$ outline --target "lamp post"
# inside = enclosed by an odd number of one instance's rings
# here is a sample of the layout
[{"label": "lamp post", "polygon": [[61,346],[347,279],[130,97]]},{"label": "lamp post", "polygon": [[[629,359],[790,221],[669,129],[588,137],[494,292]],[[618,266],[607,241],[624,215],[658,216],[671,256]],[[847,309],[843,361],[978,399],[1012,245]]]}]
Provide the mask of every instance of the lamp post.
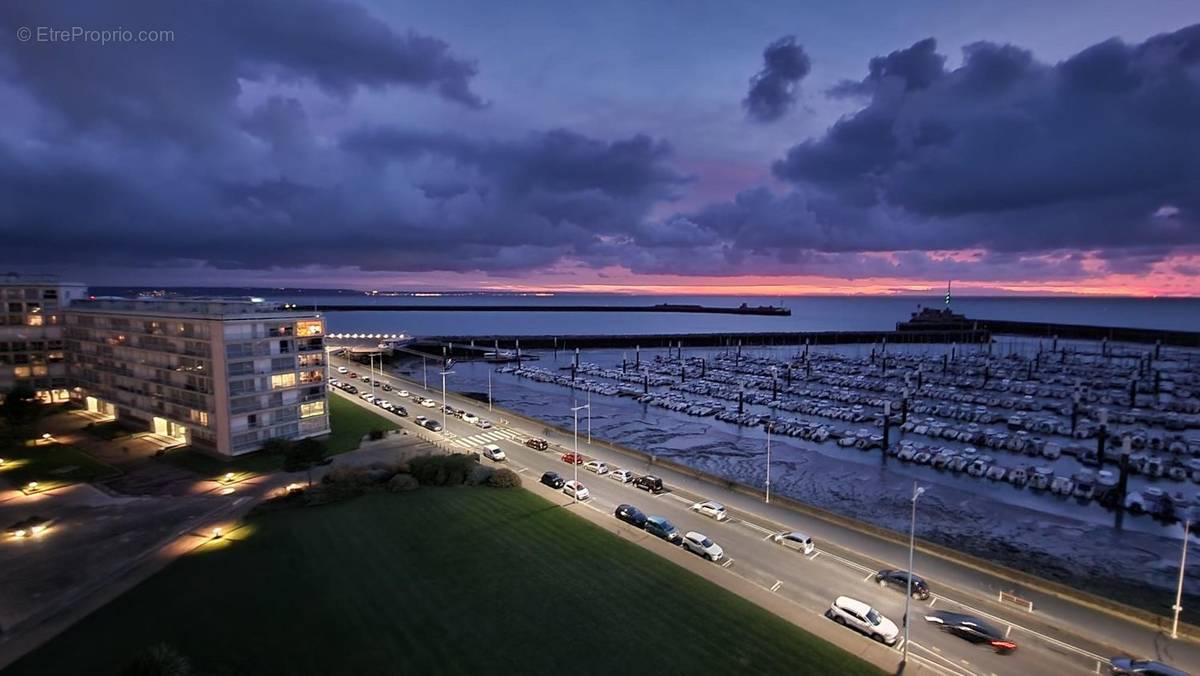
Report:
[{"label": "lamp post", "polygon": [[1179,619],[1182,609],[1181,601],[1189,540],[1190,522],[1190,515],[1185,521],[1184,536],[1182,550],[1177,592],[1174,606],[1172,608],[1174,612],[1174,616],[1171,635],[1172,639],[1176,639]]},{"label": "lamp post", "polygon": [[446,398],[446,376],[455,374],[454,372],[443,369],[440,373],[442,380],[442,403],[443,421],[442,432],[444,436],[448,432],[446,423],[447,419],[447,410],[448,406]]},{"label": "lamp post", "polygon": [[573,455],[572,462],[574,474],[574,489],[572,493],[573,499],[573,503],[578,501],[577,493],[579,488],[578,479],[579,454],[578,449],[578,411],[585,409],[590,410],[590,403],[585,405],[572,407],[574,423],[573,446]]},{"label": "lamp post", "polygon": [[423,363],[423,373],[422,371],[423,379],[423,389],[428,392],[427,373],[427,357],[423,355],[422,357]]},{"label": "lamp post", "polygon": [[765,503],[770,504],[770,492],[771,446],[771,433],[773,424],[772,420],[768,419],[766,427],[767,432],[766,449],[766,480]]},{"label": "lamp post", "polygon": [[374,353],[369,353],[369,372],[371,379],[371,392],[372,396],[374,396],[377,377],[376,376],[374,368],[374,357],[377,355]]},{"label": "lamp post", "polygon": [[591,423],[590,398],[591,391],[588,389],[587,396],[587,444],[590,446],[592,442],[591,433]]},{"label": "lamp post", "polygon": [[902,665],[907,663],[909,636],[909,611],[912,592],[912,582],[914,561],[915,539],[915,521],[917,500],[925,491],[925,487],[918,487],[914,480],[913,487],[913,495],[911,501],[911,514],[910,537],[909,556],[904,614],[903,618],[904,628],[904,640],[902,660]]},{"label": "lamp post", "polygon": [[489,367],[488,374],[488,398],[489,412],[492,411],[492,371]]}]

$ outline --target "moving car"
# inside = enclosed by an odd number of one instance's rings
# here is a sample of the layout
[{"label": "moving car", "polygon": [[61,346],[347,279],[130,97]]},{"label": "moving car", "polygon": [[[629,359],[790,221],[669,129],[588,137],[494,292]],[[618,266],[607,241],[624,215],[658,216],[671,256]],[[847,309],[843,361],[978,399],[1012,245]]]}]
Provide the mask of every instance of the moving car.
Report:
[{"label": "moving car", "polygon": [[683,538],[682,544],[684,548],[708,559],[714,562],[719,561],[723,556],[723,549],[705,535],[694,531],[689,531]]},{"label": "moving car", "polygon": [[464,412],[462,416],[462,420],[467,423],[472,424],[476,424],[478,420],[477,416],[473,414],[468,412]]},{"label": "moving car", "polygon": [[492,427],[492,423],[489,420],[480,418],[474,423],[479,427],[483,429],[489,429]]},{"label": "moving car", "polygon": [[369,403],[373,402],[375,398],[371,393],[365,393],[361,395],[361,398]]},{"label": "moving car", "polygon": [[634,480],[634,484],[637,488],[654,493],[661,493],[663,490],[663,484],[661,479],[652,475],[644,475]]},{"label": "moving car", "polygon": [[839,596],[834,600],[826,614],[831,619],[840,624],[854,629],[875,640],[890,646],[895,644],[899,638],[899,630],[896,624],[865,603],[849,597]]},{"label": "moving car", "polygon": [[391,412],[401,417],[408,417],[408,412],[404,407],[399,405],[395,405]]},{"label": "moving car", "polygon": [[382,386],[383,391],[388,392],[389,392],[393,391],[393,387],[388,383],[384,382]]},{"label": "moving car", "polygon": [[411,397],[409,391],[402,389],[398,391],[398,395],[403,398]]},{"label": "moving car", "polygon": [[540,480],[541,483],[555,489],[563,488],[565,484],[565,480],[555,472],[550,471],[543,474]]},{"label": "moving car", "polygon": [[488,444],[483,446],[482,455],[493,461],[497,462],[506,460],[506,456],[503,450],[498,446],[494,444]]},{"label": "moving car", "polygon": [[542,451],[547,450],[549,445],[547,441],[543,439],[534,437],[535,438],[530,438],[525,441],[526,446],[535,450]]},{"label": "moving car", "polygon": [[786,548],[798,551],[806,555],[810,554],[814,551],[815,546],[810,536],[800,532],[793,531],[775,534],[771,539],[776,543]]},{"label": "moving car", "polygon": [[344,366],[339,366],[336,371],[340,374],[347,374],[348,372],[348,368]]},{"label": "moving car", "polygon": [[359,377],[357,373],[353,372],[348,372],[347,374],[349,379],[355,379]]},{"label": "moving car", "polygon": [[706,501],[693,504],[691,507],[692,510],[719,521],[725,521],[728,517],[725,507],[720,503],[713,501]]},{"label": "moving car", "polygon": [[425,427],[430,430],[436,432],[442,431],[443,427],[442,423],[438,421],[434,420],[426,420]]},{"label": "moving car", "polygon": [[609,471],[607,464],[601,461],[593,460],[584,464],[584,469],[595,473],[599,475],[607,474]]},{"label": "moving car", "polygon": [[358,390],[356,386],[348,384],[346,384],[343,389],[348,393],[352,395],[358,394]]},{"label": "moving car", "polygon": [[925,616],[926,621],[938,625],[941,630],[977,644],[987,644],[999,654],[1007,654],[1015,651],[1017,647],[1016,643],[1008,640],[1002,632],[978,618],[970,615],[945,611],[938,611]]},{"label": "moving car", "polygon": [[616,480],[622,483],[628,483],[633,480],[634,476],[632,472],[628,470],[618,468],[610,471],[609,478]]},{"label": "moving car", "polygon": [[1110,670],[1113,675],[1165,676],[1187,676],[1186,672],[1182,671],[1158,661],[1133,659],[1129,657],[1115,657],[1110,659]]},{"label": "moving car", "polygon": [[614,513],[618,519],[630,524],[639,528],[644,528],[647,521],[646,515],[634,506],[627,504],[621,504],[616,509]]},{"label": "moving car", "polygon": [[566,463],[580,465],[584,464],[584,459],[581,454],[571,453],[566,453],[561,456],[561,460]]},{"label": "moving car", "polygon": [[[889,587],[902,593],[907,590],[909,576],[907,571],[899,570],[882,570],[877,572],[874,579],[882,587]],[[927,600],[931,593],[927,584],[923,579],[914,574],[912,578],[912,597],[921,600]]]},{"label": "moving car", "polygon": [[646,531],[656,536],[674,544],[678,544],[682,539],[676,527],[663,517],[657,516],[649,516],[646,520],[644,527]]},{"label": "moving car", "polygon": [[573,497],[578,500],[585,500],[589,498],[590,494],[587,488],[579,481],[572,480],[565,482],[562,491],[569,496]]},{"label": "moving car", "polygon": [[421,398],[420,405],[426,408],[435,408],[437,405],[436,401],[426,398]]}]

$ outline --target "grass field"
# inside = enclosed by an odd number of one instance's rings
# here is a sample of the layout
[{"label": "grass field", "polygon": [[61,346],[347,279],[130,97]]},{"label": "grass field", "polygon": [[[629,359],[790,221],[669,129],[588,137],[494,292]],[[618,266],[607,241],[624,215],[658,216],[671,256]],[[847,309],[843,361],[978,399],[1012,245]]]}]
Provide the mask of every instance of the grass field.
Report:
[{"label": "grass field", "polygon": [[[327,455],[334,455],[357,449],[363,437],[373,429],[391,430],[398,428],[394,421],[368,410],[331,392],[329,397],[331,433],[327,439]],[[284,460],[282,455],[257,452],[228,461],[186,448],[166,452],[165,461],[205,477],[215,478],[230,472],[241,474],[261,474],[281,470]]]},{"label": "grass field", "polygon": [[869,665],[736,596],[524,490],[473,488],[422,488],[409,494],[378,494],[326,506],[271,513],[249,520],[246,536],[185,557],[11,667],[9,674],[113,673],[143,646],[166,641],[190,659],[198,673],[361,674],[689,674],[880,673]]},{"label": "grass field", "polygon": [[40,491],[79,482],[85,482],[118,474],[117,469],[92,457],[72,446],[58,443],[45,444],[29,441],[24,443],[12,445],[3,451],[4,464],[0,464],[0,476],[15,486],[23,486],[32,481],[38,482]]}]

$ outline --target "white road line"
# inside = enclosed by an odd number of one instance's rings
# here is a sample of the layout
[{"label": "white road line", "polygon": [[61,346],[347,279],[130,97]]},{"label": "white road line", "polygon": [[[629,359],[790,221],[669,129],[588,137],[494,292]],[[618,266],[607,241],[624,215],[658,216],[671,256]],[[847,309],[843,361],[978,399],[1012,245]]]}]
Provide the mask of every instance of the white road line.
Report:
[{"label": "white road line", "polygon": [[672,493],[673,494],[666,494],[680,502],[690,505],[693,504],[692,501]]},{"label": "white road line", "polygon": [[811,561],[814,560],[821,555],[821,551],[817,551],[812,555],[806,558]]},{"label": "white road line", "polygon": [[1008,639],[1010,635],[1012,630],[1012,625],[1009,625],[1006,631],[1005,636]]},{"label": "white road line", "polygon": [[870,574],[863,578],[864,583],[865,582],[869,581],[874,577],[874,573],[872,573]]},{"label": "white road line", "polygon": [[931,609],[937,601],[937,599],[935,596],[930,602],[928,605]]},{"label": "white road line", "polygon": [[734,560],[732,559],[728,559],[722,564],[721,568],[727,568],[731,565],[733,564]]},{"label": "white road line", "polygon": [[771,531],[758,525],[748,521],[741,521],[742,524],[748,527],[761,533],[767,534],[769,536],[775,535],[777,533],[775,531]]},{"label": "white road line", "polygon": [[773,533],[769,533],[761,539],[765,541],[771,538],[776,534]]},{"label": "white road line", "polygon": [[857,570],[868,572],[874,575],[875,571],[867,567],[852,561],[851,561],[829,552],[823,552],[828,556],[841,563]]},{"label": "white road line", "polygon": [[771,587],[770,591],[773,592],[777,592],[780,587],[781,587],[782,583],[781,581],[777,580],[775,584]]}]

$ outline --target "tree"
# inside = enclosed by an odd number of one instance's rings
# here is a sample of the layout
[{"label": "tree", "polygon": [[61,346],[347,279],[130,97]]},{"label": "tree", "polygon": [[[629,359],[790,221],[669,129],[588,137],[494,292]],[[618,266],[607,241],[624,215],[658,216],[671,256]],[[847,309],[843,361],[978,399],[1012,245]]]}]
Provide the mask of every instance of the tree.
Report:
[{"label": "tree", "polygon": [[308,486],[312,485],[311,471],[313,466],[320,462],[325,456],[326,448],[323,443],[313,438],[306,438],[291,444],[285,452],[284,467],[285,471],[295,471],[306,470],[308,474]]},{"label": "tree", "polygon": [[8,392],[0,409],[0,413],[14,430],[35,421],[40,411],[40,406],[36,398],[36,393],[28,384],[19,383]]}]

